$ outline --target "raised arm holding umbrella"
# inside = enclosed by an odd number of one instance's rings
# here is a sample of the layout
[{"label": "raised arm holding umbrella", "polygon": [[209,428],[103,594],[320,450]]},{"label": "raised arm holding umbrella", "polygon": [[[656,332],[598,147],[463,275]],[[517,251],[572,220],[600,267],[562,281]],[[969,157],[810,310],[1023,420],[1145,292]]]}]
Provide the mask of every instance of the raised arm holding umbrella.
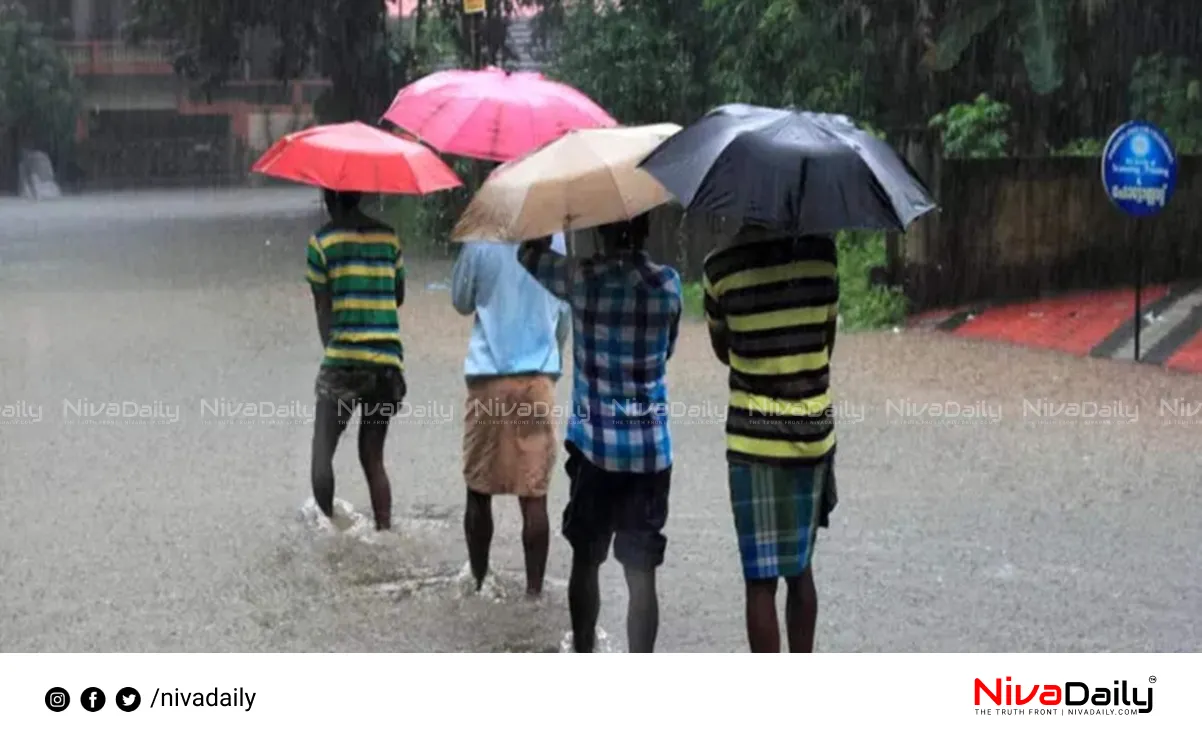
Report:
[{"label": "raised arm holding umbrella", "polygon": [[[466,491],[464,527],[470,570],[477,590],[482,589],[488,576],[493,531],[492,501],[496,495],[517,494],[523,521],[522,538],[526,564],[527,594],[541,594],[549,547],[550,524],[545,499],[555,462],[554,385],[563,369],[562,350],[571,320],[564,302],[541,287],[517,261],[519,239],[504,229],[467,234],[454,268],[451,299],[459,313],[473,316],[473,329],[464,366],[467,394],[463,444],[463,468]],[[513,73],[492,68],[476,71],[457,70],[434,73],[402,89],[383,118],[445,154],[492,162],[509,162],[538,149],[572,129],[614,126],[613,118],[580,92],[532,73]],[[563,253],[562,223],[539,235],[551,237]]]},{"label": "raised arm holding umbrella", "polygon": [[[671,478],[672,450],[667,413],[666,364],[674,350],[681,313],[681,281],[675,269],[653,263],[644,249],[648,225],[646,212],[671,200],[670,194],[636,165],[644,155],[681,128],[672,123],[651,126],[598,128],[571,132],[517,161],[502,165],[490,176],[466,210],[452,235],[458,240],[486,239],[525,243],[518,254],[522,266],[544,287],[571,307],[573,318],[573,408],[567,429],[568,473],[573,485],[562,528],[574,552],[568,592],[575,650],[593,651],[600,600],[598,574],[612,544],[616,559],[623,565],[629,591],[628,644],[632,652],[652,652],[658,631],[656,575],[666,550],[665,529]],[[551,234],[597,226],[603,243],[599,256],[582,261],[547,249]]]},{"label": "raised arm holding umbrella", "polygon": [[837,499],[834,471],[835,437],[829,377],[839,300],[835,231],[855,229],[901,229],[936,206],[918,176],[889,146],[851,124],[845,117],[735,104],[719,107],[657,148],[640,164],[687,207],[729,218],[742,225],[733,245],[708,255],[704,264],[705,312],[715,355],[730,368],[727,431],[729,487],[745,582],[747,631],[752,652],[779,652],[781,643],[775,598],[780,579],[787,585],[786,616],[788,647],[793,652],[812,652],[818,602],[810,563],[819,527],[826,526]]},{"label": "raised arm holding umbrella", "polygon": [[315,384],[317,404],[312,452],[311,478],[315,501],[325,516],[334,520],[334,488],[333,457],[338,442],[356,408],[360,413],[359,451],[368,483],[377,531],[391,529],[391,489],[384,463],[384,447],[390,419],[397,412],[406,392],[397,308],[404,302],[405,268],[400,244],[393,229],[365,215],[359,208],[362,192],[426,194],[463,185],[451,170],[430,149],[374,127],[355,122],[317,127],[283,137],[254,165],[254,172],[322,187],[330,220],[310,237],[307,249],[307,278],[313,293],[318,328],[324,352]]}]

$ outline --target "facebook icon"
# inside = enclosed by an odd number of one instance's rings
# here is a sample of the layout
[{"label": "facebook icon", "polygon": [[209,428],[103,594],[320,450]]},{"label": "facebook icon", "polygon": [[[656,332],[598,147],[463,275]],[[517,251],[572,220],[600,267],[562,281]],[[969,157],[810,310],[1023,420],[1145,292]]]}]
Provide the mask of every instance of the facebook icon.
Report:
[{"label": "facebook icon", "polygon": [[98,711],[104,707],[106,700],[104,692],[100,689],[96,687],[89,687],[83,691],[81,698],[81,702],[83,706],[87,711],[94,712]]}]

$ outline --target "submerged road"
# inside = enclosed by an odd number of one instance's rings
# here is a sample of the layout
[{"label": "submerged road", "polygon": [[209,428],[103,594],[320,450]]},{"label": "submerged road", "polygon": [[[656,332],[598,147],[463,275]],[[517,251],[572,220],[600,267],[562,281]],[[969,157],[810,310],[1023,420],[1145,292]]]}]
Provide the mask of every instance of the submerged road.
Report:
[{"label": "submerged road", "polygon": [[[394,424],[388,451],[400,536],[379,542],[317,529],[307,502],[312,381],[320,350],[303,272],[305,236],[321,219],[313,192],[263,189],[80,196],[51,203],[0,203],[0,651],[555,651],[569,625],[563,590],[569,550],[553,537],[549,595],[537,604],[521,600],[517,506],[500,501],[494,563],[501,575],[486,597],[465,596],[457,579],[466,559],[461,542],[461,365],[470,323],[453,312],[444,286],[450,267],[444,259],[410,256],[410,298],[402,313],[412,409]],[[837,350],[841,502],[818,545],[819,651],[1202,651],[1202,501],[1197,460],[1202,431],[1202,379],[1119,363],[1078,359],[921,333],[844,336]],[[662,651],[743,651],[741,583],[722,460],[723,371],[710,356],[703,324],[686,326],[670,374],[670,396],[679,404],[667,564],[661,574]],[[616,565],[605,566],[602,624],[621,650],[625,589]],[[337,454],[338,495],[364,514],[369,500],[350,441]],[[550,498],[554,524],[566,499],[566,478],[558,467]]]}]

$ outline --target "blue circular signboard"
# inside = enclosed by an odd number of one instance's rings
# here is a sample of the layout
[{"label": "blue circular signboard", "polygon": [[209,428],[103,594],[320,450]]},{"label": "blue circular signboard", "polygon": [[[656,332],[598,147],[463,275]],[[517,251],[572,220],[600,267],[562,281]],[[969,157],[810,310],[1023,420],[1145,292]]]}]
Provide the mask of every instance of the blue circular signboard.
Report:
[{"label": "blue circular signboard", "polygon": [[1110,201],[1127,214],[1134,217],[1146,217],[1156,214],[1167,205],[1175,189],[1178,165],[1175,151],[1167,136],[1155,125],[1142,121],[1132,121],[1119,126],[1107,141],[1102,156],[1102,181]]}]

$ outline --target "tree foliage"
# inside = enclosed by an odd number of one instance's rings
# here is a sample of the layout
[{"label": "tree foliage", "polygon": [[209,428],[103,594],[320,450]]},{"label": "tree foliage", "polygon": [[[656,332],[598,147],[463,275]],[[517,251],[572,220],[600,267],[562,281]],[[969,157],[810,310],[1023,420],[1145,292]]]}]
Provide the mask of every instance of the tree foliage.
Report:
[{"label": "tree foliage", "polygon": [[805,4],[792,0],[607,0],[567,4],[553,0],[544,4],[543,33],[556,50],[551,56],[553,74],[591,94],[623,122],[674,121],[686,123],[720,102],[738,101],[764,105],[861,112],[864,102],[861,71],[857,68],[859,45],[855,39],[830,40],[842,32],[840,0],[817,0]]},{"label": "tree foliage", "polygon": [[[16,174],[21,149],[27,147],[46,150],[53,154],[69,141],[76,122],[79,100],[78,89],[68,61],[56,45],[44,32],[40,25],[31,21],[22,5],[0,1],[0,137],[0,171]],[[15,185],[15,177],[4,186],[11,188]]]},{"label": "tree foliage", "polygon": [[714,72],[725,99],[765,105],[845,112],[857,116],[866,115],[863,79],[864,42],[846,27],[846,7],[841,1],[819,0],[804,3],[790,0],[704,0],[718,34],[718,52]]},{"label": "tree foliage", "polygon": [[992,158],[1005,156],[1009,149],[1009,136],[1006,130],[1010,123],[1010,108],[1007,104],[994,100],[986,94],[982,94],[970,103],[958,103],[932,118],[930,123],[941,135],[944,152],[950,158]]},{"label": "tree foliage", "polygon": [[0,130],[36,146],[49,147],[73,131],[78,107],[78,90],[68,61],[39,25],[30,21],[22,4],[0,3]]},{"label": "tree foliage", "polygon": [[606,1],[597,4],[579,3],[566,12],[562,29],[557,39],[557,50],[551,69],[553,75],[577,87],[602,105],[622,123],[633,124],[673,121],[689,115],[686,99],[691,71],[680,36],[674,29],[658,27],[654,20],[631,6],[620,7],[615,3]]},{"label": "tree foliage", "polygon": [[1176,150],[1181,153],[1194,153],[1202,151],[1202,79],[1198,78],[1188,60],[1181,57],[1170,59],[1160,53],[1137,60],[1132,73],[1131,92],[1131,116],[1156,122],[1171,139]]},{"label": "tree foliage", "polygon": [[[1134,104],[1174,121],[1196,115],[1188,85],[1170,81],[1175,72],[1165,67],[1157,96],[1129,88],[1135,60],[1163,50],[1166,59],[1198,58],[1202,19],[1179,0],[1144,0],[1140,4],[1101,0],[589,0],[491,0],[484,18],[465,19],[461,0],[418,0],[416,15],[402,34],[389,36],[382,0],[134,0],[143,34],[176,39],[181,72],[216,85],[241,64],[245,34],[260,27],[273,31],[278,76],[295,77],[306,71],[332,79],[335,88],[326,118],[375,118],[398,87],[441,63],[510,65],[521,53],[507,42],[508,24],[519,9],[536,9],[535,34],[547,72],[583,90],[626,123],[672,120],[684,125],[717,104],[733,101],[837,111],[874,123],[898,145],[908,138],[926,139],[932,117],[985,91],[1010,107],[1009,148],[1019,155],[1044,155],[1083,140],[1098,139],[1129,115]],[[426,40],[435,23],[444,42],[436,53]]]},{"label": "tree foliage", "polygon": [[1069,33],[1073,9],[1080,9],[1085,23],[1092,25],[1108,7],[1110,0],[966,0],[954,4],[937,42],[928,55],[928,61],[936,71],[949,71],[957,65],[970,45],[994,26],[1002,26],[1003,40],[1020,51],[1030,85],[1037,95],[1046,95],[1058,89],[1065,81],[1065,57],[1069,44]]}]

